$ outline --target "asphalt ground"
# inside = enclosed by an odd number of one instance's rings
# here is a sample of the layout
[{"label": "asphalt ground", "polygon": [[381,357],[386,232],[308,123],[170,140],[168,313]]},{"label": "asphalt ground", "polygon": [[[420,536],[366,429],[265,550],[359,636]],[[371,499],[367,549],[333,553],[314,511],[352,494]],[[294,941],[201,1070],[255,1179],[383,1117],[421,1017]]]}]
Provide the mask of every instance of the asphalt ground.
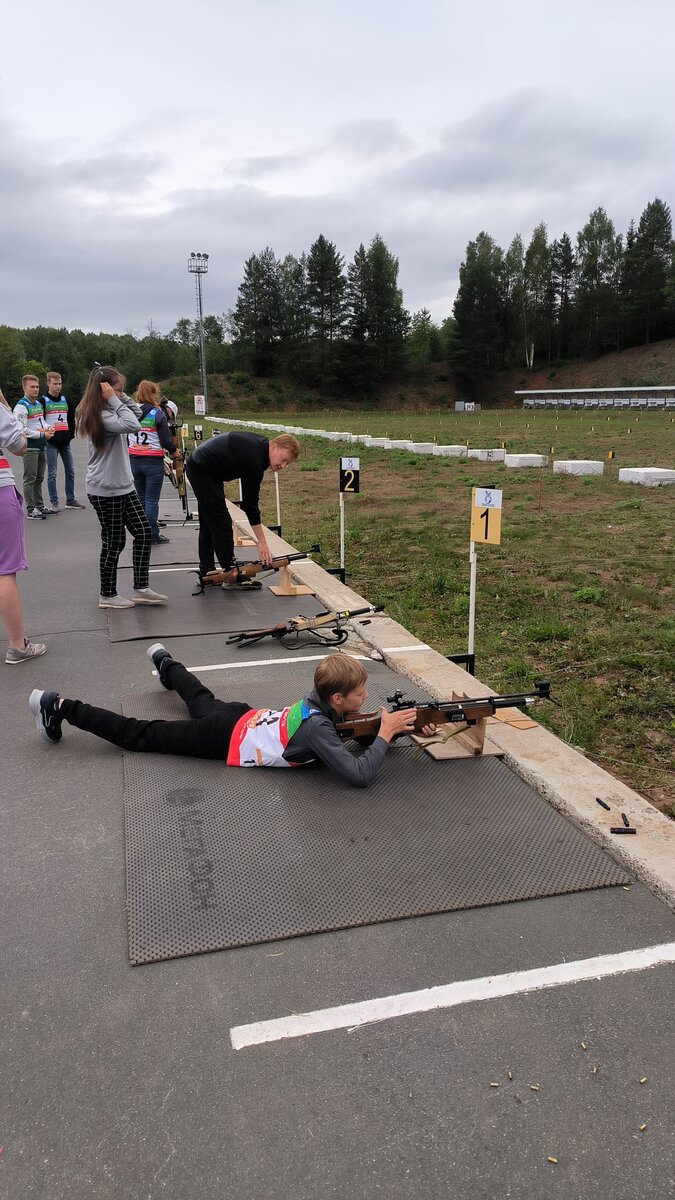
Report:
[{"label": "asphalt ground", "polygon": [[[638,1199],[673,1193],[672,1084],[675,1048],[672,1014],[673,968],[666,966],[234,1050],[229,1030],[244,1024],[433,986],[638,949],[674,940],[672,912],[640,885],[394,922],[132,968],[127,961],[121,752],[68,726],[58,748],[39,742],[26,704],[31,688],[42,687],[118,709],[123,695],[155,686],[142,641],[110,643],[98,598],[98,525],[90,507],[26,525],[30,570],[20,581],[28,633],[49,645],[45,657],[16,667],[0,667],[3,743],[1,962],[0,1196],[206,1200],[216,1196],[264,1200],[370,1197],[547,1197]],[[168,639],[170,650],[190,666],[240,661],[243,653],[212,636]],[[285,657],[283,648],[264,643],[246,651],[246,661]],[[197,538],[194,528],[170,529],[171,540]],[[82,448],[77,446],[78,484],[83,478]]]}]

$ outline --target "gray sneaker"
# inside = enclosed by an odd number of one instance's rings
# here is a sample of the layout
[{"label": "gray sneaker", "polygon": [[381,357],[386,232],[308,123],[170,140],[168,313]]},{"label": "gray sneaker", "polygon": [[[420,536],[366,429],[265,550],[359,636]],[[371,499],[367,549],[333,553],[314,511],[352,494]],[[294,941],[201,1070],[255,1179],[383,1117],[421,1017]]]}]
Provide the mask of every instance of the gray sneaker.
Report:
[{"label": "gray sneaker", "polygon": [[135,606],[135,601],[127,599],[117,594],[109,597],[101,595],[99,601],[99,608],[124,609]]},{"label": "gray sneaker", "polygon": [[16,648],[8,647],[5,662],[9,665],[14,665],[39,656],[45,653],[47,648],[45,644],[31,642],[28,638],[24,639],[25,644],[23,650]]},{"label": "gray sneaker", "polygon": [[154,591],[148,587],[145,588],[133,589],[132,594],[134,604],[140,604],[157,605],[167,603],[168,597]]}]

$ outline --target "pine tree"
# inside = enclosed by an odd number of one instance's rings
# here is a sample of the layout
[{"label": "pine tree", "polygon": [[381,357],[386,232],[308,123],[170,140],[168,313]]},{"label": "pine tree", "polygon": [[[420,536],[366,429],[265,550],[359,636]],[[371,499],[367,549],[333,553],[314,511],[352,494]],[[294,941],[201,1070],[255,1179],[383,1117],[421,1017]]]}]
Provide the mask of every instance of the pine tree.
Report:
[{"label": "pine tree", "polygon": [[303,377],[308,374],[310,323],[307,282],[307,256],[303,253],[299,259],[292,255],[288,255],[281,261],[279,273],[281,311],[280,336],[283,360],[286,369],[298,377]]},{"label": "pine tree", "polygon": [[474,241],[468,243],[465,260],[460,267],[458,291],[454,306],[454,314],[457,325],[458,353],[458,367],[468,386],[479,383],[490,372],[501,366],[503,359],[503,314],[502,281],[504,266],[504,253],[486,232],[482,231]]},{"label": "pine tree", "polygon": [[399,260],[391,254],[380,235],[376,234],[367,251],[367,262],[365,298],[366,335],[372,347],[372,362],[378,382],[397,369],[401,364],[403,357],[404,338],[409,324],[409,315],[403,307],[402,293],[398,285]]},{"label": "pine tree", "polygon": [[642,332],[642,337],[645,343],[662,336],[665,322],[666,292],[672,249],[672,221],[669,207],[657,198],[646,207],[642,214],[631,250],[632,284],[633,288],[632,305]]},{"label": "pine tree", "polygon": [[551,274],[552,320],[556,341],[556,357],[559,361],[569,355],[569,332],[573,316],[574,280],[576,265],[573,248],[568,233],[563,233],[559,239],[553,242],[551,249]]},{"label": "pine tree", "polygon": [[316,348],[316,363],[320,382],[326,382],[333,379],[336,360],[335,343],[340,335],[346,319],[345,302],[346,279],[343,274],[344,260],[333,243],[320,235],[311,247],[307,259],[307,300],[310,319],[311,338]]},{"label": "pine tree", "polygon": [[279,265],[273,250],[268,247],[258,255],[253,254],[246,260],[243,280],[239,287],[237,303],[233,314],[232,321],[237,341],[248,352],[252,369],[257,374],[273,374],[280,364],[280,339],[282,308]]},{"label": "pine tree", "polygon": [[584,353],[592,357],[616,347],[619,339],[620,277],[623,255],[622,235],[616,235],[613,223],[602,206],[591,214],[587,223],[577,235],[577,266],[576,281],[580,343]]}]

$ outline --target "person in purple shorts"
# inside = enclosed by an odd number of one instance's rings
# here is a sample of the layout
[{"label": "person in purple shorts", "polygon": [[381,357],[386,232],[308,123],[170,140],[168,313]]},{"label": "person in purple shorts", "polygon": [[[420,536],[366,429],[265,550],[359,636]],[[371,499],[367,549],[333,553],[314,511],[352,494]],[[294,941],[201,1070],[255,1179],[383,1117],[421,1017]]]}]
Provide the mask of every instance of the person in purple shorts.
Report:
[{"label": "person in purple shorts", "polygon": [[11,666],[44,654],[46,650],[45,644],[32,642],[25,636],[21,603],[15,572],[27,569],[24,536],[23,500],[16,488],[13,472],[6,456],[7,452],[22,458],[26,453],[26,435],[20,423],[13,415],[1,391],[0,393],[0,614],[7,633],[8,643],[5,662]]}]

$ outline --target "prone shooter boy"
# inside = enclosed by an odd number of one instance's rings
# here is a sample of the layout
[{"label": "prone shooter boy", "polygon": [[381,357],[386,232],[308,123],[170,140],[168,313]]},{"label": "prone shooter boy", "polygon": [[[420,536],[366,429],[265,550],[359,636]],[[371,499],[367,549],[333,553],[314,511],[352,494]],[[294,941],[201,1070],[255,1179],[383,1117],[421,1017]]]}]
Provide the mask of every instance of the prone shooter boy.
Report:
[{"label": "prone shooter boy", "polygon": [[[164,687],[177,693],[186,702],[189,720],[139,720],[59,696],[57,692],[34,690],[28,700],[40,738],[54,744],[61,740],[63,721],[130,751],[159,753],[220,760],[234,767],[293,767],[319,760],[352,786],[366,787],[371,783],[394,736],[414,729],[414,709],[389,712],[382,707],[379,732],[367,750],[355,757],[341,740],[335,726],[346,714],[358,711],[367,699],[367,673],[359,661],[337,654],[322,659],[315,671],[312,689],[305,698],[279,710],[253,709],[245,703],[219,700],[158,642],[147,650]],[[422,731],[429,736],[435,731],[431,724]]]}]

